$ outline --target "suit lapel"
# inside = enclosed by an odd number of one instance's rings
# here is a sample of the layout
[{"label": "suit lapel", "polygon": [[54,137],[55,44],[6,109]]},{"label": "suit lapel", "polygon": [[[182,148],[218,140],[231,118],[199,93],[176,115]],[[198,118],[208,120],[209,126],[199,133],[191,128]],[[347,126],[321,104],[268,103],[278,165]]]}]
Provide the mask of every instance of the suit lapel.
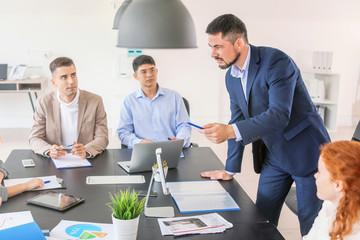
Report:
[{"label": "suit lapel", "polygon": [[235,89],[239,89],[240,94],[236,94],[236,96],[238,99],[239,104],[242,112],[246,118],[249,118],[249,115],[247,107],[246,100],[244,94],[243,88],[241,82],[242,81],[238,78],[233,77],[229,72],[230,79],[231,77],[231,82],[235,83],[234,84]]},{"label": "suit lapel", "polygon": [[84,93],[81,89],[80,92],[78,106],[78,115],[77,132],[77,142],[79,138],[79,135],[80,131],[84,116],[86,104],[86,96],[85,98]]},{"label": "suit lapel", "polygon": [[249,104],[249,99],[250,101],[249,95],[255,79],[255,77],[258,71],[259,67],[258,63],[259,61],[259,53],[257,48],[251,45],[248,46],[251,48],[251,56],[249,65],[249,69],[247,81],[246,94],[248,100],[247,105]]},{"label": "suit lapel", "polygon": [[58,143],[61,144],[62,144],[62,140],[61,125],[60,107],[60,105],[59,101],[56,96],[57,93],[55,91],[55,93],[52,100],[53,112],[55,126],[56,130],[56,134],[58,137]]}]

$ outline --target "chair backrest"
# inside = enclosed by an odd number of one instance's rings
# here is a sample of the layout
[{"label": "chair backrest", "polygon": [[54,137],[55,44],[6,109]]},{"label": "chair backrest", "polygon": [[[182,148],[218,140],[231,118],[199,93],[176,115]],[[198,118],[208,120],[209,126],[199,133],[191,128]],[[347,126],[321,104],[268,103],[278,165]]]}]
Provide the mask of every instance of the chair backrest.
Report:
[{"label": "chair backrest", "polygon": [[182,97],[182,98],[184,102],[184,104],[188,113],[189,117],[190,115],[190,108],[189,103],[186,98]]},{"label": "chair backrest", "polygon": [[357,125],[356,129],[353,135],[352,140],[356,141],[360,141],[360,120]]}]

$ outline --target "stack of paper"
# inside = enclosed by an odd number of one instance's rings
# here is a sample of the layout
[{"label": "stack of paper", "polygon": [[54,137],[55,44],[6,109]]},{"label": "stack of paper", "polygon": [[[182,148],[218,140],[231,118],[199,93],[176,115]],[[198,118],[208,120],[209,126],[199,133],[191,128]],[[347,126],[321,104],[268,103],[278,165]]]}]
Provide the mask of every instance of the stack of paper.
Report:
[{"label": "stack of paper", "polygon": [[233,227],[233,225],[218,214],[216,212],[215,213],[203,215],[188,217],[166,218],[158,219],[158,221],[162,235],[172,235],[177,236],[189,234],[200,234],[219,233],[223,232],[227,229]]},{"label": "stack of paper", "polygon": [[181,213],[213,212],[216,211],[226,211],[241,210],[237,204],[227,191],[223,188],[219,182],[214,180],[207,180],[205,181],[194,181],[172,182],[168,182],[167,185],[173,198]]}]

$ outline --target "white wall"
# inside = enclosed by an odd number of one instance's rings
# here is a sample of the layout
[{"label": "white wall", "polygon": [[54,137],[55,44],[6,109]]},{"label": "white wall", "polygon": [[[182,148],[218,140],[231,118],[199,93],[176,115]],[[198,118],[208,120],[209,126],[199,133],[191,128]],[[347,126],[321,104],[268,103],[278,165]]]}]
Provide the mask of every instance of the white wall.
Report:
[{"label": "white wall", "polygon": [[[265,0],[251,1],[223,0],[209,0],[205,1],[183,0],[194,20],[197,33],[198,49],[176,50],[144,50],[144,54],[150,54],[155,58],[159,71],[159,81],[162,86],[178,90],[191,104],[191,120],[200,124],[212,121],[227,121],[229,117],[229,108],[228,97],[224,84],[225,71],[218,69],[215,61],[210,58],[210,49],[207,44],[207,36],[204,32],[208,23],[220,14],[232,13],[240,17],[247,25],[250,44],[272,46],[281,49],[297,60],[300,67],[305,59],[297,59],[296,53],[300,50],[312,51],[321,50],[334,52],[333,71],[341,74],[340,95],[338,114],[338,125],[350,125],[352,121],[360,119],[360,13],[360,1],[354,0],[337,1],[333,0],[297,0],[291,1],[279,0],[269,1]],[[12,65],[23,63],[30,64],[28,49],[48,49],[52,54],[51,59],[46,59],[46,66],[54,57],[65,56],[73,58],[77,67],[80,88],[88,90],[103,96],[109,120],[109,126],[113,127],[117,125],[120,104],[123,97],[138,87],[135,80],[116,77],[113,73],[115,64],[121,50],[115,47],[117,35],[112,28],[113,18],[116,12],[114,1],[108,0],[0,0],[0,62]],[[0,128],[9,127],[30,127],[32,123],[32,112],[27,94],[2,94],[0,96]],[[115,1],[118,5],[122,1]]]}]

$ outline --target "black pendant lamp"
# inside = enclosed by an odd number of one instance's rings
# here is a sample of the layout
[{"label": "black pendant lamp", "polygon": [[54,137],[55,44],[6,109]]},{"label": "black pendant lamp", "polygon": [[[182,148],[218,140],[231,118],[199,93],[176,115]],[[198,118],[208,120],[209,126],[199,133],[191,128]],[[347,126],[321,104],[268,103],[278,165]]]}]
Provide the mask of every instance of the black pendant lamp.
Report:
[{"label": "black pendant lamp", "polygon": [[196,37],[194,23],[188,11],[180,0],[125,0],[119,9],[114,20],[114,28],[118,28],[118,40],[117,47],[132,48],[196,48]]}]

